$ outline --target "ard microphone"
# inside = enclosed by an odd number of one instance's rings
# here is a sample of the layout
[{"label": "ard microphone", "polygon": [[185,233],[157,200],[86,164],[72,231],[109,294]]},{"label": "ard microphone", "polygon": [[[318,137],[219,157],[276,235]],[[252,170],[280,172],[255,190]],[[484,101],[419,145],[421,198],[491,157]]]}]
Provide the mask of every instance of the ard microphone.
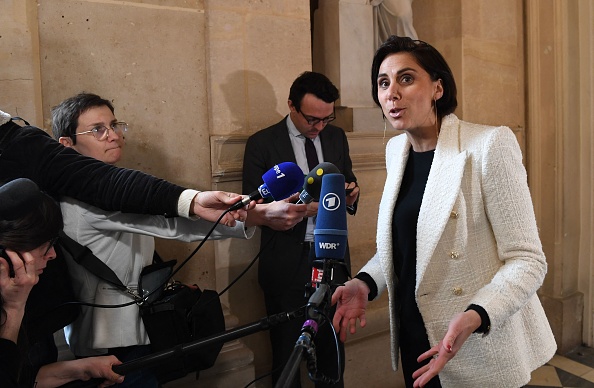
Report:
[{"label": "ard microphone", "polygon": [[303,203],[307,204],[315,200],[319,200],[322,183],[322,178],[325,174],[336,173],[340,173],[340,171],[334,164],[327,162],[322,162],[313,169],[310,172],[305,178],[302,191],[301,192],[297,203]]},{"label": "ard microphone", "polygon": [[274,166],[262,176],[263,184],[258,187],[258,189],[245,198],[231,206],[230,211],[237,210],[247,205],[253,200],[270,197],[275,200],[282,200],[299,191],[303,183],[304,178],[302,170],[295,163],[289,162],[284,162]]},{"label": "ard microphone", "polygon": [[332,173],[323,175],[316,224],[314,231],[314,237],[316,257],[320,259],[343,260],[346,252],[347,244],[347,228],[345,194],[345,177],[341,174]]}]

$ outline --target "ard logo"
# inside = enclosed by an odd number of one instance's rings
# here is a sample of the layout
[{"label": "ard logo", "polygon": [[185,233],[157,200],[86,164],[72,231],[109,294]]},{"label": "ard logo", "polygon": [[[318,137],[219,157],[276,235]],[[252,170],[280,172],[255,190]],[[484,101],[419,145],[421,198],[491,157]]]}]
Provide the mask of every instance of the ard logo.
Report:
[{"label": "ard logo", "polygon": [[331,193],[328,193],[324,196],[322,201],[324,209],[328,210],[329,211],[333,211],[337,210],[340,206],[341,202],[339,196],[335,193],[329,192]]}]

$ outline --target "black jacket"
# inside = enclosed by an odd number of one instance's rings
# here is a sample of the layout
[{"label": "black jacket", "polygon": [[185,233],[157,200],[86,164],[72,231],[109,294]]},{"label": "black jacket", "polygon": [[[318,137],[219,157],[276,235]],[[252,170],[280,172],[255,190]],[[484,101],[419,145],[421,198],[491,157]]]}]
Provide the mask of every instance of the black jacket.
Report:
[{"label": "black jacket", "polygon": [[[261,240],[261,250],[259,268],[259,282],[264,292],[276,292],[280,289],[291,287],[303,289],[308,279],[294,279],[288,273],[287,268],[297,267],[301,257],[302,245],[305,235],[307,223],[307,219],[304,220],[288,231],[278,232],[266,227],[262,227]],[[290,162],[297,163],[289,136],[285,118],[278,123],[256,133],[247,140],[243,163],[243,193],[250,193],[256,190],[262,183],[262,175],[276,164],[284,162]],[[356,182],[356,178],[352,170],[352,163],[350,158],[347,137],[342,129],[328,124],[319,135],[321,141],[324,161],[334,164],[345,177],[345,182]],[[344,258],[350,272],[350,258],[348,247]],[[346,281],[343,275],[342,281]]]}]

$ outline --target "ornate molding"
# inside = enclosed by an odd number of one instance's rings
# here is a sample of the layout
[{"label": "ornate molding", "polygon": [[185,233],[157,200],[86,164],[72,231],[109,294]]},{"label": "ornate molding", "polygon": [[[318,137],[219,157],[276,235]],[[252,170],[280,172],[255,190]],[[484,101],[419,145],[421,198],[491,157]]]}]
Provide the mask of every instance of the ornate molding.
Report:
[{"label": "ornate molding", "polygon": [[[225,182],[241,181],[242,177],[242,168],[245,145],[248,135],[232,135],[222,136],[214,135],[210,137],[212,176],[213,184]],[[384,136],[382,133],[361,133],[353,132],[347,133],[349,144],[351,158],[353,162],[354,171],[381,170],[385,169],[385,145],[391,136],[397,135],[394,131],[391,131]]]}]

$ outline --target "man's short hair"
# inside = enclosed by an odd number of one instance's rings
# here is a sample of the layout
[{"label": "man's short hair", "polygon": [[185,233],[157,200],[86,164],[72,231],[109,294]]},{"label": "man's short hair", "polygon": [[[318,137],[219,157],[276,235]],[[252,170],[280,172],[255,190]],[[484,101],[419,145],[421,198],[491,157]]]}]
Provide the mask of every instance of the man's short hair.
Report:
[{"label": "man's short hair", "polygon": [[304,96],[309,93],[314,95],[328,104],[336,101],[340,97],[338,89],[332,83],[325,75],[316,72],[306,71],[299,75],[294,81],[290,89],[289,99],[297,111],[300,111],[301,102]]},{"label": "man's short hair", "polygon": [[82,92],[63,101],[52,109],[52,128],[53,136],[57,141],[61,137],[67,137],[72,139],[73,144],[76,144],[76,136],[74,135],[78,126],[78,120],[79,116],[91,108],[97,107],[106,106],[114,113],[114,108],[111,102],[95,94]]}]

